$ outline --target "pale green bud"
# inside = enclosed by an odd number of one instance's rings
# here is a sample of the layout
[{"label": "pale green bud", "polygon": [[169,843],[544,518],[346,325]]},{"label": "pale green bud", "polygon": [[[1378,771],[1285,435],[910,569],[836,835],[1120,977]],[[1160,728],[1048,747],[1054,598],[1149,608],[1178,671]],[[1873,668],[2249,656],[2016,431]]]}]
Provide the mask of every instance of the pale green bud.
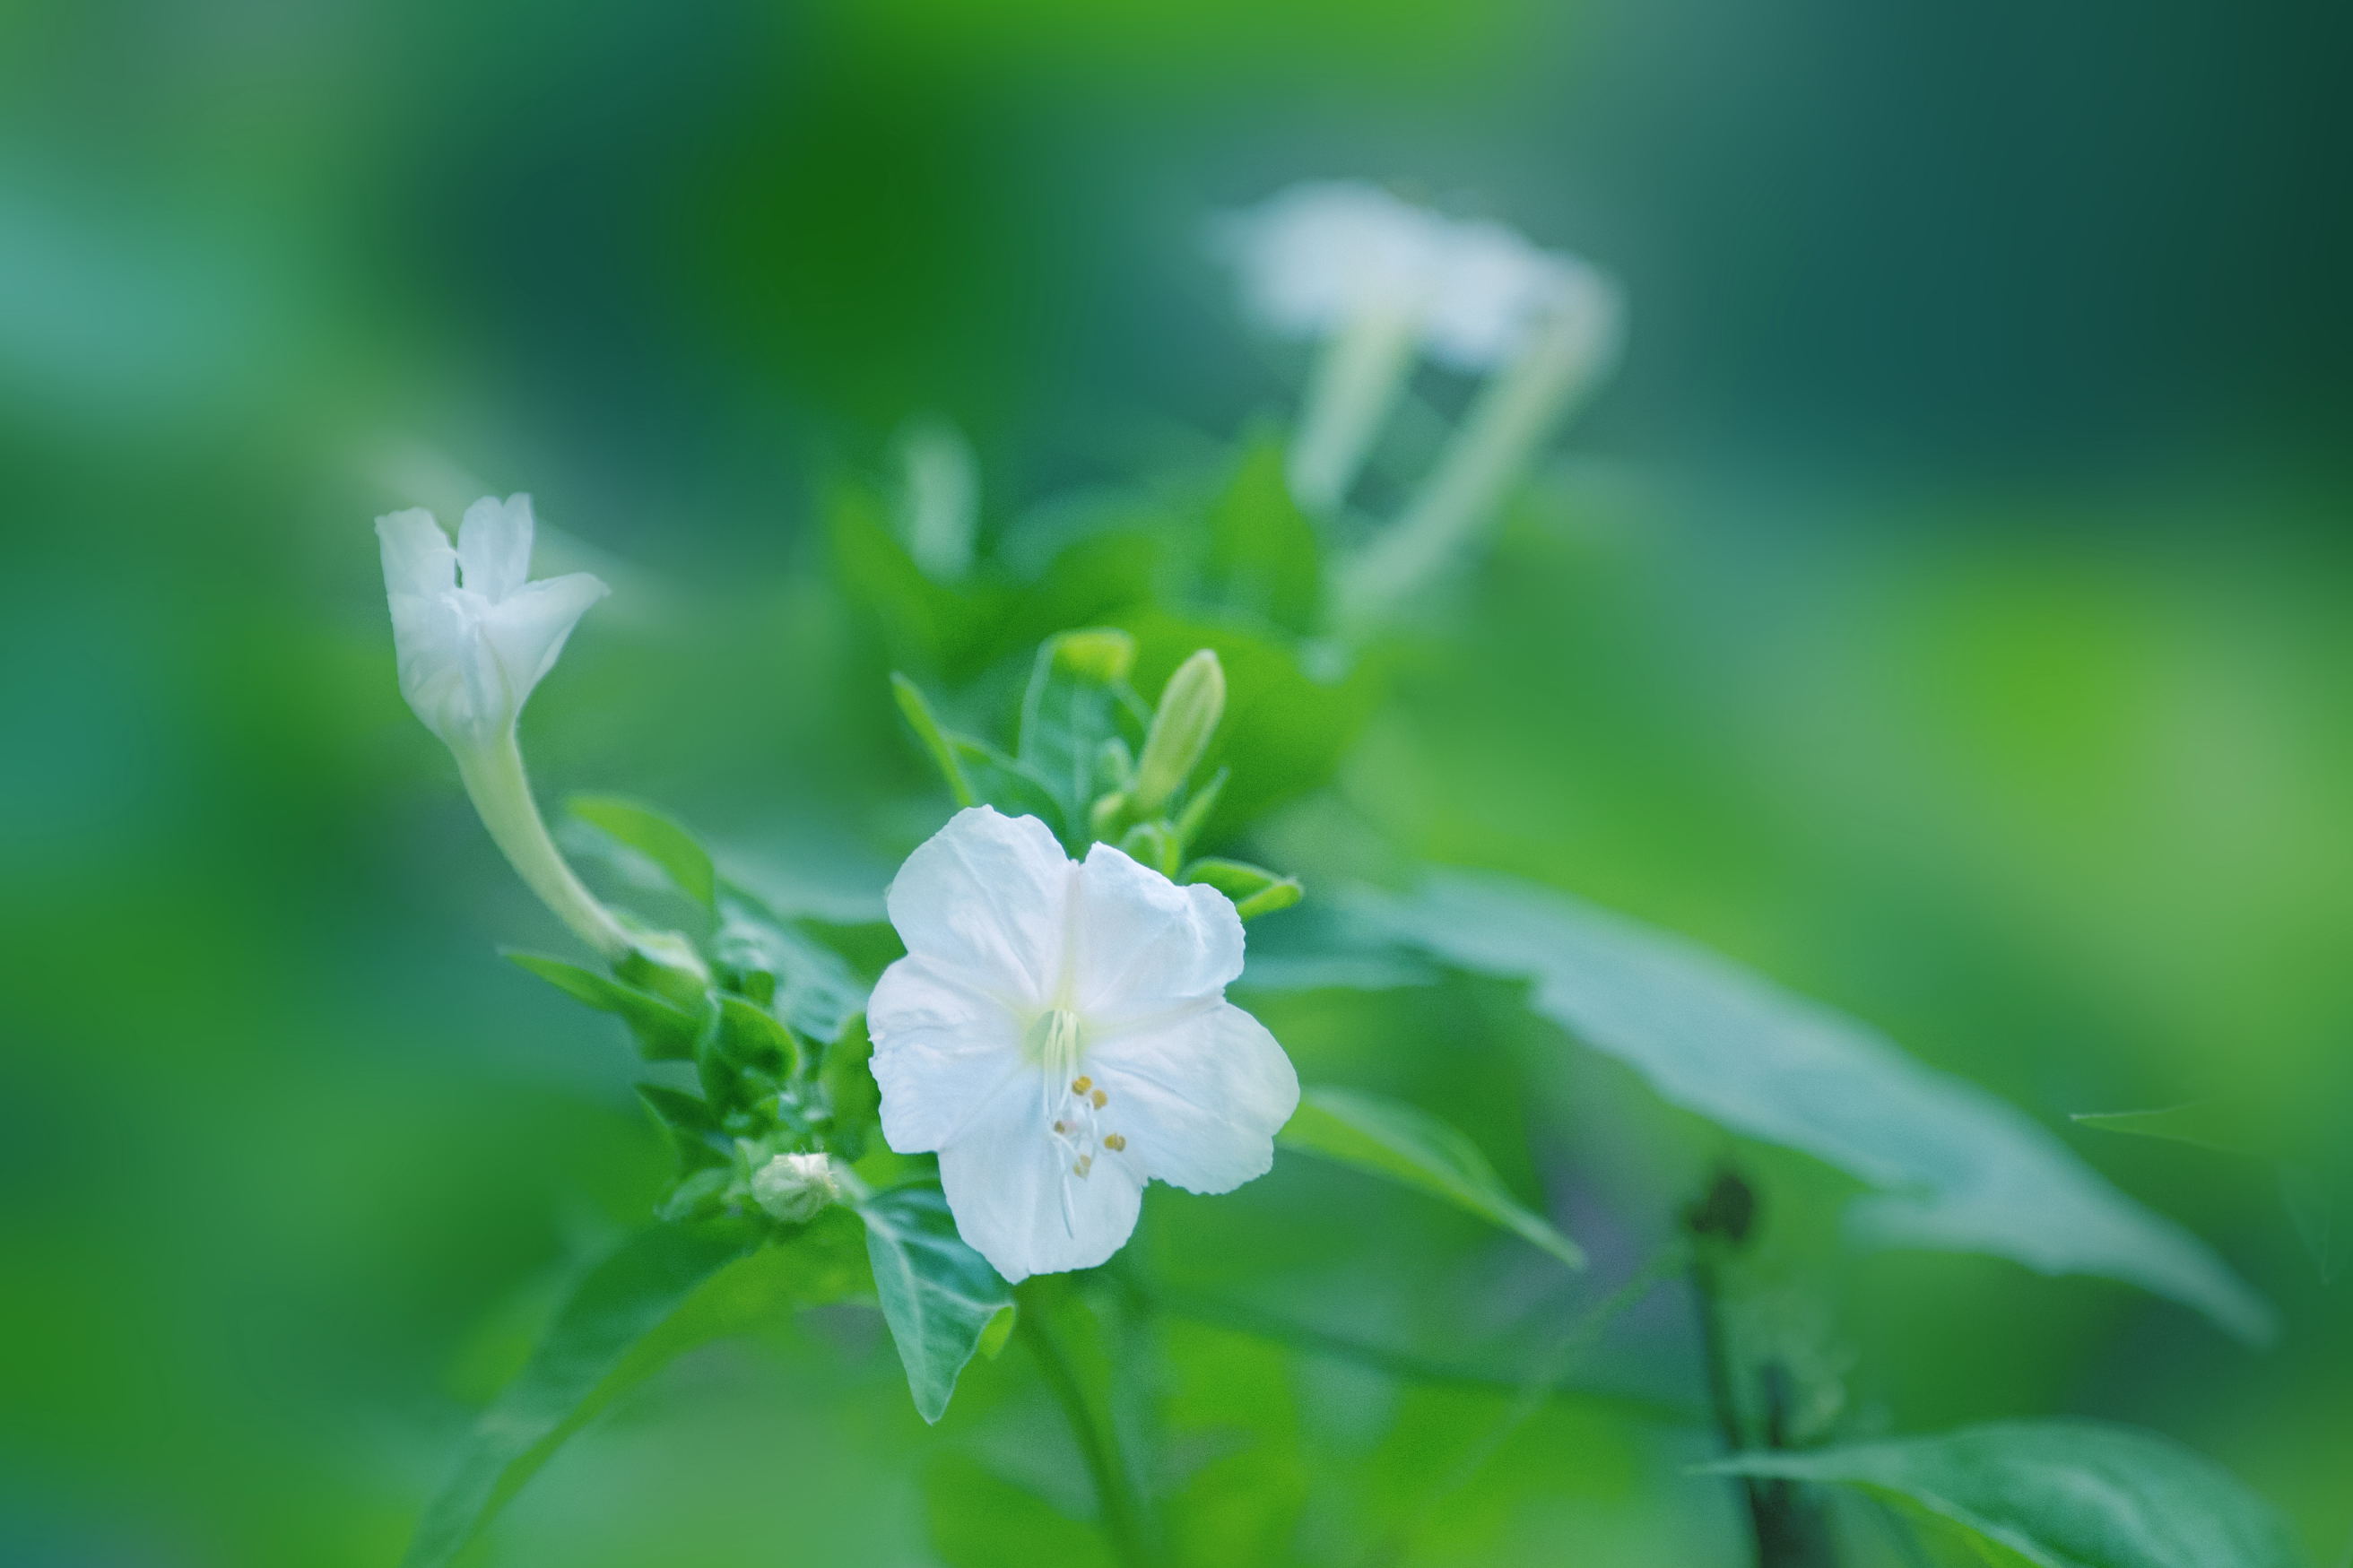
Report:
[{"label": "pale green bud", "polygon": [[1226,692],[1222,668],[1214,651],[1204,648],[1193,655],[1171,676],[1155,711],[1137,766],[1131,803],[1134,816],[1147,818],[1159,815],[1200,762],[1221,719]]},{"label": "pale green bud", "polygon": [[786,1153],[775,1156],[752,1174],[750,1184],[752,1197],[765,1213],[786,1225],[806,1223],[840,1197],[841,1188],[828,1155],[822,1153]]}]

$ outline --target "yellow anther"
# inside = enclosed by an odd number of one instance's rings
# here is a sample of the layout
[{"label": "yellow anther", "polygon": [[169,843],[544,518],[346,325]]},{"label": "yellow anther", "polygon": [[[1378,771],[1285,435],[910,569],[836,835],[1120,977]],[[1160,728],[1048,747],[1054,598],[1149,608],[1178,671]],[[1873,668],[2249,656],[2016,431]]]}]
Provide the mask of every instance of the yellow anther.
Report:
[{"label": "yellow anther", "polygon": [[1106,1092],[1099,1088],[1094,1089],[1090,1097],[1092,1105],[1099,1109],[1106,1105],[1108,1097]]},{"label": "yellow anther", "polygon": [[1107,1135],[1102,1140],[1104,1147],[1114,1152],[1122,1151],[1127,1146],[1124,1134],[1114,1132]]},{"label": "yellow anther", "polygon": [[1082,1177],[1086,1176],[1089,1173],[1092,1161],[1092,1155],[1082,1155],[1072,1167],[1073,1173]]},{"label": "yellow anther", "polygon": [[1064,1121],[1057,1120],[1052,1124],[1052,1131],[1057,1134],[1065,1134],[1070,1131],[1069,1126]]},{"label": "yellow anther", "polygon": [[1074,1079],[1071,1084],[1072,1092],[1082,1095],[1086,1094],[1093,1085],[1091,1077],[1082,1075]]}]

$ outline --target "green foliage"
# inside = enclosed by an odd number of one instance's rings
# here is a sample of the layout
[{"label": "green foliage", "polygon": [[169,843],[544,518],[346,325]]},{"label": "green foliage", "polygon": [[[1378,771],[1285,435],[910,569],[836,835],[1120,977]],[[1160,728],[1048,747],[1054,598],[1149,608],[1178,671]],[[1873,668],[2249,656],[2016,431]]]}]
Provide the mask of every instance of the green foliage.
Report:
[{"label": "green foliage", "polygon": [[1203,883],[1216,888],[1235,902],[1238,912],[1245,921],[1296,905],[1305,894],[1298,879],[1283,877],[1263,868],[1230,859],[1207,858],[1186,866],[1177,879],[1188,883]]},{"label": "green foliage", "polygon": [[1283,1145],[1345,1163],[1430,1194],[1510,1231],[1574,1268],[1584,1266],[1583,1251],[1535,1212],[1514,1198],[1480,1150],[1458,1131],[1413,1106],[1350,1089],[1321,1087],[1304,1090],[1299,1109],[1279,1137]]},{"label": "green foliage", "polygon": [[960,1239],[944,1197],[935,1187],[905,1186],[873,1194],[856,1205],[865,1226],[875,1289],[905,1372],[917,1409],[926,1422],[936,1423],[944,1413],[958,1377],[1001,1312],[1012,1306],[1011,1293],[989,1265]]},{"label": "green foliage", "polygon": [[861,1015],[846,1020],[841,1032],[826,1051],[819,1081],[829,1120],[829,1136],[835,1149],[845,1158],[854,1161],[861,1157],[879,1120],[880,1090],[870,1068],[873,1047]]},{"label": "green foliage", "polygon": [[591,1007],[621,1018],[637,1040],[643,1056],[649,1060],[691,1060],[702,1026],[695,1016],[654,994],[554,958],[507,950],[503,954],[511,962]]},{"label": "green foliage", "polygon": [[1851,1215],[1857,1231],[1881,1241],[2003,1256],[2046,1273],[2092,1273],[2127,1281],[2195,1307],[2240,1337],[2261,1342],[2273,1332],[2270,1308],[2198,1241],[2117,1193],[2045,1130],[1979,1089],[1921,1066],[1867,1026],[1792,996],[1695,945],[1558,893],[1499,877],[1444,872],[1410,898],[1367,900],[1367,913],[1396,934],[1471,971],[1532,981],[1531,1005],[1584,1043],[1629,1063],[1666,1100],[1751,1137],[1800,1150],[1879,1190]]},{"label": "green foliage", "polygon": [[684,1344],[655,1338],[702,1286],[725,1267],[750,1255],[756,1235],[742,1226],[702,1228],[659,1224],[632,1237],[587,1272],[567,1295],[527,1364],[482,1417],[426,1511],[403,1562],[403,1568],[438,1568],[452,1560],[568,1436],[627,1388],[644,1378]]},{"label": "green foliage", "polygon": [[1258,618],[1288,633],[1306,637],[1317,628],[1323,593],[1322,546],[1314,523],[1292,497],[1282,443],[1269,433],[1245,446],[1229,486],[1211,509],[1208,522],[1208,577],[1220,604],[1240,616]]},{"label": "green foliage", "polygon": [[681,893],[707,910],[716,910],[717,877],[710,854],[688,830],[659,812],[645,805],[613,796],[575,796],[567,802],[568,812],[652,860],[669,878]]},{"label": "green foliage", "polygon": [[1707,1468],[1720,1473],[1853,1487],[1895,1499],[1950,1526],[1982,1550],[1986,1563],[2031,1564],[2034,1568],[2298,1568],[2304,1560],[2272,1510],[2228,1473],[2184,1447],[2151,1435],[2094,1423],[2052,1420],[1987,1425],[1939,1436],[1803,1452],[1748,1453]]}]

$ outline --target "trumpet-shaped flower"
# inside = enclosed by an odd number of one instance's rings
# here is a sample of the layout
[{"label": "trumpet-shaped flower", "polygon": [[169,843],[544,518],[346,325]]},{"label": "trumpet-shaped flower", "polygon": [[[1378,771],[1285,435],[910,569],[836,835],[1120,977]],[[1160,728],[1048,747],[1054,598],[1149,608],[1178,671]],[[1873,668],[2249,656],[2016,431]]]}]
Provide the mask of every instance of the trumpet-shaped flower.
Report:
[{"label": "trumpet-shaped flower", "polygon": [[414,508],[376,520],[394,627],[402,691],[420,719],[452,749],[482,748],[512,730],[530,692],[553,666],[581,615],[609,591],[596,576],[583,573],[533,582],[527,580],[534,526],[530,497],[519,493],[503,501],[485,496],[466,510],[455,549],[430,512]]},{"label": "trumpet-shaped flower", "polygon": [[1208,887],[1177,885],[1105,843],[1072,862],[1043,823],[967,808],[911,856],[890,889],[889,913],[909,952],[884,973],[868,1008],[884,1137],[900,1152],[937,1152],[944,1190],[961,1235],[1008,1279],[1099,1265],[1124,1244],[1136,1224],[1143,1187],[1154,1178],[1198,1193],[1225,1193],[1271,1168],[1273,1136],[1297,1107],[1298,1079],[1271,1034],[1223,995],[1243,965],[1244,931],[1230,901]]},{"label": "trumpet-shaped flower", "polygon": [[376,519],[402,692],[421,721],[449,747],[484,825],[524,880],[573,931],[608,959],[628,953],[635,942],[576,879],[554,846],[529,791],[516,731],[520,711],[534,687],[553,666],[580,616],[608,590],[588,573],[529,582],[533,521],[529,496],[518,494],[502,502],[485,497],[467,509],[455,548],[430,512],[416,508]]}]

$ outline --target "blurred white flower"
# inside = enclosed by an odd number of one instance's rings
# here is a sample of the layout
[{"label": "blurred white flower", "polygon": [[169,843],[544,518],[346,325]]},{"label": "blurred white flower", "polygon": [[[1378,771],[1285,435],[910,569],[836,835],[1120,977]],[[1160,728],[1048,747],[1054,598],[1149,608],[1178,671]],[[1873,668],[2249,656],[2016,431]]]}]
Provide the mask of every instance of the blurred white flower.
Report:
[{"label": "blurred white flower", "polygon": [[527,581],[534,523],[529,495],[516,494],[503,502],[486,496],[468,507],[455,549],[430,512],[414,508],[376,520],[393,622],[402,691],[420,719],[454,749],[486,746],[512,730],[530,692],[554,665],[570,632],[586,610],[608,592],[602,581],[585,572],[536,582]]},{"label": "blurred white flower", "polygon": [[634,942],[570,870],[550,838],[529,789],[515,729],[523,702],[552,667],[580,616],[608,591],[598,578],[584,573],[535,582],[527,580],[533,526],[530,498],[519,493],[503,502],[486,497],[468,507],[455,549],[430,512],[416,508],[376,519],[402,692],[419,718],[451,749],[471,799],[488,829],[524,881],[575,932],[609,960],[630,952]]},{"label": "blurred white flower", "polygon": [[1298,1080],[1269,1031],[1222,994],[1243,966],[1244,931],[1230,901],[1208,887],[1177,885],[1104,843],[1071,862],[1042,822],[979,807],[964,810],[907,859],[889,891],[889,913],[909,952],[884,973],[869,1005],[883,1133],[899,1152],[938,1152],[943,1186],[961,1235],[1008,1279],[1099,1265],[1132,1234],[1145,1183],[1156,1178],[1198,1193],[1225,1193],[1271,1168],[1273,1136],[1297,1107]]},{"label": "blurred white flower", "polygon": [[1223,216],[1213,228],[1213,247],[1236,268],[1247,309],[1264,328],[1282,336],[1308,339],[1336,336],[1367,316],[1391,311],[1411,317],[1413,340],[1435,359],[1468,373],[1493,369],[1525,346],[1551,310],[1584,306],[1607,287],[1589,266],[1573,256],[1543,250],[1499,223],[1456,221],[1407,203],[1369,182],[1321,180],[1293,184],[1247,212]]}]

